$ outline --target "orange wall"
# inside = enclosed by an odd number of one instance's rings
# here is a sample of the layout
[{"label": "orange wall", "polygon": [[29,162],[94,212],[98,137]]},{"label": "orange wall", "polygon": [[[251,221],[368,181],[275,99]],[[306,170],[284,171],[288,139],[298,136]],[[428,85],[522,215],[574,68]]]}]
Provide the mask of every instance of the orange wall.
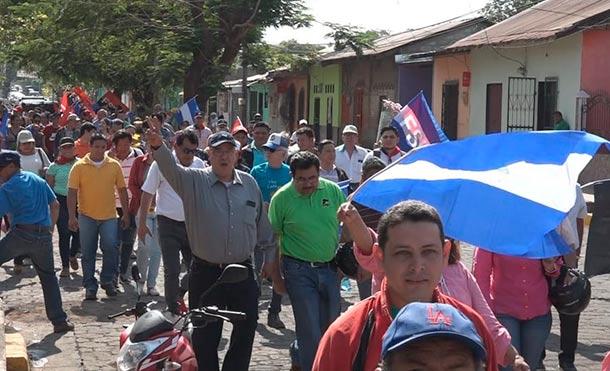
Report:
[{"label": "orange wall", "polygon": [[583,32],[583,37],[581,79],[581,88],[587,92],[597,103],[591,106],[587,114],[587,131],[610,139],[610,105],[606,103],[606,99],[610,98],[610,30],[606,30],[587,30]]},{"label": "orange wall", "polygon": [[462,76],[464,71],[470,71],[470,57],[469,53],[456,54],[444,55],[434,57],[433,84],[432,100],[433,104],[432,110],[438,122],[441,123],[442,111],[442,94],[443,84],[447,81],[455,80],[459,81],[459,89],[460,95],[458,109],[458,138],[463,138],[469,134],[469,117],[470,111],[468,102],[469,96],[469,89],[462,86]]}]

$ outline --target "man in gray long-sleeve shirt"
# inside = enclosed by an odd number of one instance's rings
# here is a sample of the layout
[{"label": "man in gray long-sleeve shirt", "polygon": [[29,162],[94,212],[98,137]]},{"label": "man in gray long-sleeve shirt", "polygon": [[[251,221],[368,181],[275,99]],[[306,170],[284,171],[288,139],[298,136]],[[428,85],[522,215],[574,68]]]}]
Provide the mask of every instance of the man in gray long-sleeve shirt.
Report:
[{"label": "man in gray long-sleeve shirt", "polygon": [[[233,324],[230,346],[223,363],[223,370],[248,370],[257,321],[258,305],[258,290],[252,268],[251,256],[256,245],[265,250],[266,259],[263,269],[269,275],[273,273],[271,267],[276,251],[271,227],[263,205],[262,196],[256,182],[250,175],[234,169],[238,158],[237,142],[229,133],[220,132],[211,136],[208,142],[211,167],[206,169],[183,168],[177,164],[170,152],[163,144],[158,130],[160,125],[152,119],[150,123],[149,143],[154,150],[154,157],[163,176],[182,199],[184,207],[186,227],[193,256],[189,281],[189,307],[195,308],[201,305],[215,305],[222,308],[246,313],[247,319]],[[217,350],[222,330],[222,321],[217,321],[194,330],[192,339],[200,370],[219,370]],[[238,263],[248,266],[250,273],[247,281],[222,286],[204,298],[200,298],[201,294],[216,281],[225,266],[231,263]]]}]

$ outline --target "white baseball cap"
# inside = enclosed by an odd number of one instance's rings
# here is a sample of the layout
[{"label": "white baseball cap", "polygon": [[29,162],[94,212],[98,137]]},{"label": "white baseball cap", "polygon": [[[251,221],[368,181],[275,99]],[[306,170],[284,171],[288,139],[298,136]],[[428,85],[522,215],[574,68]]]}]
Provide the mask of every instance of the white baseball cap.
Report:
[{"label": "white baseball cap", "polygon": [[358,134],[358,130],[356,126],[351,124],[345,126],[342,132],[342,134],[352,133],[354,134]]}]

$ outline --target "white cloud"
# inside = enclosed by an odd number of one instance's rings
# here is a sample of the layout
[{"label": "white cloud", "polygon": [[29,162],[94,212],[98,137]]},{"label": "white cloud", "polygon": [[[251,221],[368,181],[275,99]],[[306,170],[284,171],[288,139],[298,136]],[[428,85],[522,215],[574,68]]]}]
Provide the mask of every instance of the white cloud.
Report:
[{"label": "white cloud", "polygon": [[309,28],[295,30],[289,27],[266,30],[265,39],[268,43],[276,44],[284,40],[295,39],[303,43],[327,43],[331,41],[324,37],[329,30],[320,23],[329,22],[357,25],[367,29],[384,29],[394,33],[403,31],[409,28],[416,28],[439,22],[471,12],[475,11],[483,7],[488,0],[373,0],[306,0],[306,4],[317,21]]}]

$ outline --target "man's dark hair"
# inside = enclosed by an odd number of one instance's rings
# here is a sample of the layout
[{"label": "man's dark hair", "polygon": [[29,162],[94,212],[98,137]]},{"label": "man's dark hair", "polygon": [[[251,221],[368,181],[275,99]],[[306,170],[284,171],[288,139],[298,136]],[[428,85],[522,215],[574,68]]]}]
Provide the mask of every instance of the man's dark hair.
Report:
[{"label": "man's dark hair", "polygon": [[452,238],[448,238],[451,244],[451,247],[449,255],[448,264],[452,265],[455,264],[461,260],[461,250],[457,242]]},{"label": "man's dark hair", "polygon": [[175,138],[175,142],[177,146],[182,146],[183,143],[185,139],[189,141],[190,143],[195,145],[198,146],[199,144],[198,136],[197,135],[193,130],[189,129],[183,129],[185,130],[178,131],[176,134]]},{"label": "man's dark hair", "polygon": [[86,122],[81,126],[80,131],[80,133],[79,137],[81,137],[87,132],[96,130],[96,128],[92,123]]},{"label": "man's dark hair", "polygon": [[314,154],[308,151],[300,151],[292,155],[290,163],[290,169],[293,176],[294,177],[296,173],[296,170],[304,170],[314,167],[319,171],[320,166],[320,162],[318,157]]},{"label": "man's dark hair", "polygon": [[379,137],[383,136],[383,134],[387,131],[392,131],[397,136],[399,136],[399,133],[397,129],[393,126],[385,126],[387,127],[383,127],[380,132]]},{"label": "man's dark hair", "polygon": [[97,141],[103,141],[106,143],[107,143],[107,139],[101,134],[96,132],[96,133],[93,134],[90,139],[89,144],[92,145]]},{"label": "man's dark hair", "polygon": [[131,144],[132,140],[132,135],[127,131],[122,129],[122,130],[117,131],[113,136],[112,139],[112,143],[116,146],[118,142],[123,139],[128,139]]},{"label": "man's dark hair", "polygon": [[335,146],[335,142],[329,139],[325,139],[318,143],[318,152],[321,153],[325,145],[331,144],[334,148]]},{"label": "man's dark hair", "polygon": [[557,115],[562,118],[563,118],[563,116],[561,112],[560,111],[556,111],[552,113],[555,115]]},{"label": "man's dark hair", "polygon": [[298,136],[301,135],[305,135],[309,137],[310,139],[314,139],[315,135],[313,129],[309,127],[302,127],[297,130],[296,130],[295,134]]},{"label": "man's dark hair", "polygon": [[387,166],[380,158],[373,156],[365,160],[362,165],[362,176],[368,178],[382,170]]},{"label": "man's dark hair", "polygon": [[253,130],[257,128],[263,127],[269,131],[271,130],[270,126],[265,122],[261,121],[257,121],[254,125]]},{"label": "man's dark hair", "polygon": [[381,218],[378,225],[378,239],[380,248],[384,251],[388,240],[388,235],[389,229],[405,222],[430,222],[436,224],[439,229],[441,245],[445,239],[442,222],[440,216],[435,208],[421,201],[410,200],[403,201],[391,207]]},{"label": "man's dark hair", "polygon": [[157,118],[162,125],[165,121],[165,116],[162,112],[158,112],[160,113],[153,114],[153,117]]}]

